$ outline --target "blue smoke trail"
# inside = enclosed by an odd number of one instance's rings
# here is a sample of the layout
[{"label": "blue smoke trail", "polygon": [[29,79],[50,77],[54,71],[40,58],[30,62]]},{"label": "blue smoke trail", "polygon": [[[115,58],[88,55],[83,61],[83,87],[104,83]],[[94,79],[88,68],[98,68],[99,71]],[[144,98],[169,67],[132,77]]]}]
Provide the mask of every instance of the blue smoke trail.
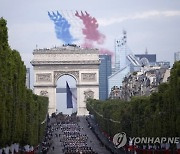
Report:
[{"label": "blue smoke trail", "polygon": [[70,33],[70,26],[71,26],[67,20],[57,11],[57,14],[53,12],[52,13],[48,12],[48,15],[51,20],[54,21],[55,27],[56,37],[61,40],[63,40],[65,44],[72,44],[75,39],[73,37]]}]

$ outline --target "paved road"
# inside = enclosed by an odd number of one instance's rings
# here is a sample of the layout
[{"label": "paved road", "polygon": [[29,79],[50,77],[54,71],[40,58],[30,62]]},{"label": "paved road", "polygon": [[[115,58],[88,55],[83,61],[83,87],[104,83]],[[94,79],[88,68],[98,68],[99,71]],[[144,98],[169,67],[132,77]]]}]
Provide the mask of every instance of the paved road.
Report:
[{"label": "paved road", "polygon": [[[98,140],[94,134],[91,130],[92,129],[88,128],[88,124],[84,116],[83,117],[79,117],[80,123],[79,121],[79,125],[81,128],[81,133],[83,134],[87,134],[88,136],[88,143],[87,141],[88,146],[91,146],[93,150],[99,154],[110,154],[110,152],[103,146],[101,144]],[[61,154],[63,153],[62,150],[63,149],[62,142],[60,142],[60,138],[54,136],[53,138],[53,142],[51,147],[48,153],[49,154]],[[52,134],[59,133],[57,134],[61,133],[61,130],[57,130],[59,131],[56,131]],[[54,152],[52,149],[53,145],[54,147]]]}]

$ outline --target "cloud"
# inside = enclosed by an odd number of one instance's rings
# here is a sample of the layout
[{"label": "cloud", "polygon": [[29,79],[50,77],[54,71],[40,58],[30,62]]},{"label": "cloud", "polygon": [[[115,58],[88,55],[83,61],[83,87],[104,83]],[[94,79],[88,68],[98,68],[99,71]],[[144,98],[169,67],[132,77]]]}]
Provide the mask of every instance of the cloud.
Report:
[{"label": "cloud", "polygon": [[162,16],[167,17],[180,16],[180,11],[159,11],[153,10],[151,11],[144,12],[140,13],[137,13],[126,16],[116,17],[108,19],[106,18],[99,18],[98,21],[99,25],[104,26],[108,26],[113,24],[117,24],[128,20],[143,19],[146,19],[154,17],[158,17]]},{"label": "cloud", "polygon": [[168,17],[171,16],[180,16],[180,11],[166,11],[162,13],[163,15]]}]

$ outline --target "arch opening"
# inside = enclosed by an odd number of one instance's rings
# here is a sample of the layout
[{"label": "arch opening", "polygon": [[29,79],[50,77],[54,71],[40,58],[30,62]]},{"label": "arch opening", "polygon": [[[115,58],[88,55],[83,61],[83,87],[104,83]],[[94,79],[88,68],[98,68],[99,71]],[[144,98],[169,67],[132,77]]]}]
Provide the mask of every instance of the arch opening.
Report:
[{"label": "arch opening", "polygon": [[[57,80],[56,85],[57,85],[56,88],[56,111],[57,113],[61,113],[70,115],[70,114],[78,112],[77,111],[77,86],[76,88],[77,81],[75,77],[74,77],[70,74],[64,74],[60,76]],[[72,100],[72,108],[68,108],[67,105],[67,85],[68,83],[70,90],[69,88],[70,92],[68,95],[69,97],[68,96],[68,100],[69,104],[71,101],[69,100]],[[70,94],[71,92],[72,94],[72,95]],[[70,96],[71,98],[71,99],[69,98]]]}]

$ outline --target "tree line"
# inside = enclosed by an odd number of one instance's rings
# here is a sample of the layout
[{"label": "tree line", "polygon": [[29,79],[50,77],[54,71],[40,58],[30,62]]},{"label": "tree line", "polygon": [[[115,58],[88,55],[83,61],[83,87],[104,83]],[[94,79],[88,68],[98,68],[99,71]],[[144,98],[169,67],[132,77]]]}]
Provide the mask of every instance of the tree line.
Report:
[{"label": "tree line", "polygon": [[94,116],[100,128],[112,138],[116,133],[125,132],[128,136],[133,137],[176,137],[180,136],[180,61],[173,64],[173,68],[171,70],[171,74],[168,82],[161,84],[158,88],[158,92],[154,92],[148,97],[134,97],[128,102],[116,99],[103,101],[89,99],[87,102],[87,108]]},{"label": "tree line", "polygon": [[25,144],[33,145],[37,145],[42,138],[45,125],[41,124],[45,118],[47,113],[48,107],[48,98],[40,96],[33,94],[32,90],[26,88],[25,82],[26,80],[26,68],[24,64],[18,51],[11,49],[8,43],[8,36],[7,21],[0,17],[0,147],[5,147],[3,146],[9,145],[13,143],[20,143],[20,145],[27,145]]}]

